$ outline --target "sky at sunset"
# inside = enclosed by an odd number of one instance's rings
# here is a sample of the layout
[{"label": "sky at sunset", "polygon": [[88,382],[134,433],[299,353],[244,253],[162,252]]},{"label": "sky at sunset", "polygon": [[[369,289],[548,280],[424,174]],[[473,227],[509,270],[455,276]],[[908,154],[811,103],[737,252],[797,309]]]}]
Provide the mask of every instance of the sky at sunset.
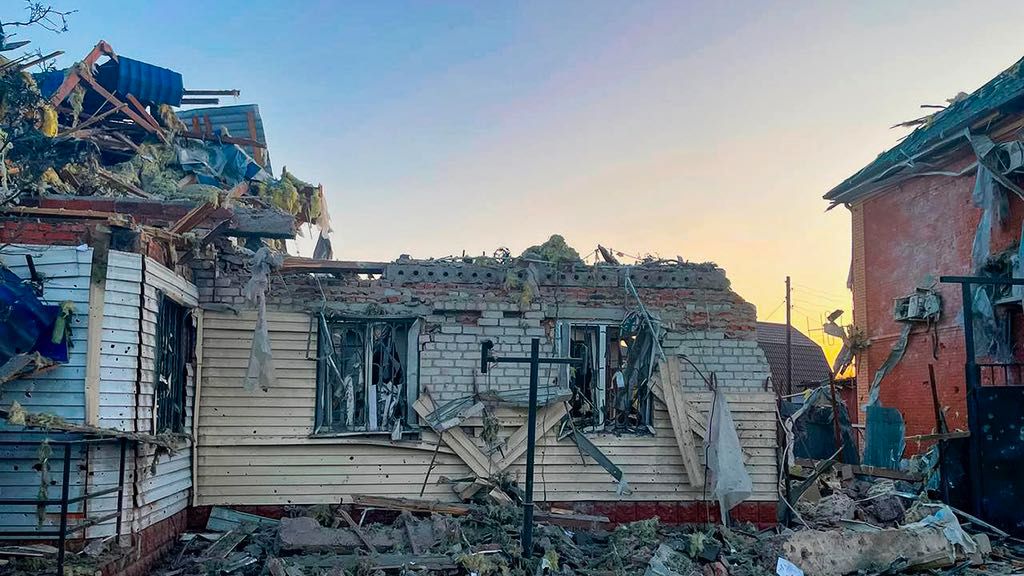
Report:
[{"label": "sky at sunset", "polygon": [[[737,292],[757,306],[760,318],[783,322],[784,276],[794,277],[794,324],[820,338],[820,316],[836,308],[851,309],[846,284],[850,256],[849,213],[842,206],[826,213],[822,195],[907,133],[890,125],[923,115],[920,104],[940,104],[960,91],[972,91],[1024,55],[1024,2],[951,0],[582,2],[193,1],[49,0],[59,8],[79,8],[63,37],[37,31],[20,35],[44,51],[64,49],[63,67],[79,59],[101,38],[122,54],[181,71],[187,88],[239,88],[239,103],[259,103],[274,164],[326,187],[335,228],[336,258],[390,260],[404,253],[419,257],[489,253],[504,245],[515,253],[558,232],[583,254],[600,244],[634,255],[649,253],[716,263],[725,268]],[[5,13],[21,2],[5,0]]]}]

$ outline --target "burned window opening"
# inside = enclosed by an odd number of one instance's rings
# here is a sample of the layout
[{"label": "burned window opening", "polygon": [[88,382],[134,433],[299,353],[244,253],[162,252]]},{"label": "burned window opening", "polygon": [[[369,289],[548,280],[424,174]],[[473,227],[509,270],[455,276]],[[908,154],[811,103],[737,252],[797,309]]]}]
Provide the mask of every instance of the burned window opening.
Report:
[{"label": "burned window opening", "polygon": [[411,320],[333,320],[321,319],[318,359],[318,387],[315,434],[344,433],[388,433],[397,439],[405,432],[414,431],[416,420],[412,406],[418,393],[417,354],[418,323]]},{"label": "burned window opening", "polygon": [[570,393],[570,414],[579,428],[586,431],[606,431],[618,433],[650,433],[651,405],[646,366],[651,356],[650,344],[625,328],[616,325],[578,324],[563,323],[562,341],[570,356],[583,359],[582,366],[567,367]]},{"label": "burned window opening", "polygon": [[156,416],[155,433],[169,432],[178,433],[184,432],[186,420],[186,387],[188,375],[188,366],[193,360],[195,345],[195,328],[193,324],[190,310],[165,295],[161,294],[156,327]]}]

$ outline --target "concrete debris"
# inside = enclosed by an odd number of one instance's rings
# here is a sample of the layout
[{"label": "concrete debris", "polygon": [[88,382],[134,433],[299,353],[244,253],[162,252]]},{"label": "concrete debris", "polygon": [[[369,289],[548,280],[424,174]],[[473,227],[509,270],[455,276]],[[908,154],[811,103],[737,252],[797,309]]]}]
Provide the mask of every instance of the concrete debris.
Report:
[{"label": "concrete debris", "polygon": [[855,515],[856,505],[853,499],[843,493],[839,492],[824,497],[819,500],[813,510],[811,517],[817,520],[834,522],[843,519],[853,519]]}]

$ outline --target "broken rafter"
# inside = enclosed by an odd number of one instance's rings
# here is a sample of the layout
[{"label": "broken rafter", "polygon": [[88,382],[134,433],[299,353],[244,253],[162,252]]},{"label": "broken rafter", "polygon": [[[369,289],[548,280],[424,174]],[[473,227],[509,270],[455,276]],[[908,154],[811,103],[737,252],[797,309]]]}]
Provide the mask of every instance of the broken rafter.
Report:
[{"label": "broken rafter", "polygon": [[131,194],[145,198],[153,198],[153,196],[135,185],[123,180],[116,175],[100,167],[96,167],[95,170],[99,176],[109,183]]},{"label": "broken rafter", "polygon": [[[69,76],[77,76],[83,80],[96,92],[114,106],[119,107],[124,103],[115,96],[100,85],[90,74],[75,69]],[[167,139],[166,135],[159,128],[152,125],[129,105],[122,108],[122,111],[138,125],[147,131],[156,134],[166,143]],[[134,99],[130,94],[129,99]]]},{"label": "broken rafter", "polygon": [[[76,70],[72,70],[65,78],[62,84],[53,95],[50,100],[51,105],[56,107],[63,102],[80,82],[81,77]],[[78,65],[90,71],[97,60],[103,55],[109,56],[112,60],[117,61],[117,56],[109,44],[101,40]]]},{"label": "broken rafter", "polygon": [[155,134],[166,144],[170,144],[170,140],[155,118],[148,112],[143,104],[132,94],[127,94],[126,98],[142,120],[147,123]]},{"label": "broken rafter", "polygon": [[181,234],[191,231],[206,220],[219,206],[213,202],[206,202],[195,207],[167,229],[172,233]]},{"label": "broken rafter", "polygon": [[55,51],[51,53],[31,60],[23,63],[19,65],[19,71],[23,71],[32,66],[53,58],[55,58],[64,54],[64,51]]},{"label": "broken rafter", "polygon": [[43,217],[92,219],[105,220],[127,216],[119,213],[90,210],[82,210],[58,208],[48,208],[17,206],[8,206],[6,207],[0,207],[0,213],[15,215]]}]

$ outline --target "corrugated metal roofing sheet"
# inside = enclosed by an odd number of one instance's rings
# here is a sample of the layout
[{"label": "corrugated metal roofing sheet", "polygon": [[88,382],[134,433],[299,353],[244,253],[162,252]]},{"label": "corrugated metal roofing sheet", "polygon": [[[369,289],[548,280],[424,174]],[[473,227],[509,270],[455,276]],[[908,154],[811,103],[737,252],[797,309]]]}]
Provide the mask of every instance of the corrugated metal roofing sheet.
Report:
[{"label": "corrugated metal roofing sheet", "polygon": [[130,93],[143,103],[164,104],[180,106],[184,91],[182,74],[177,72],[123,56],[119,56],[117,61],[110,60],[98,67],[96,77],[99,83],[108,90],[124,96]]},{"label": "corrugated metal roofing sheet", "polygon": [[[267,144],[266,136],[258,105],[254,104],[198,108],[178,111],[177,115],[187,126],[192,127],[192,118],[200,118],[204,126],[208,118],[215,134],[222,127],[226,128],[232,137],[251,138],[248,118],[251,111],[254,117],[256,140]],[[266,151],[264,168],[269,172],[273,173],[270,161],[269,151]],[[256,156],[254,149],[250,146],[242,146],[251,156]]]}]

